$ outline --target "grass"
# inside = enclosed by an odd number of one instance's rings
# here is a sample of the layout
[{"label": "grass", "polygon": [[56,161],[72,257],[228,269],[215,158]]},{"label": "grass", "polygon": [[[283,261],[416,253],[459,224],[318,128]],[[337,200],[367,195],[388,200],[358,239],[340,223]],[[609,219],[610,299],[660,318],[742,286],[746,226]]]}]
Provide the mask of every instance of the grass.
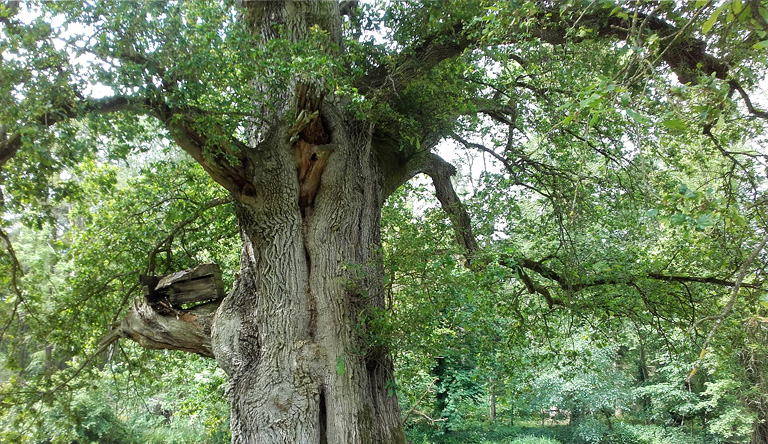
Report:
[{"label": "grass", "polygon": [[461,430],[443,433],[427,428],[418,428],[412,429],[407,432],[409,442],[415,444],[567,444],[571,442],[571,428],[559,426],[555,427],[544,427],[536,425],[528,427],[524,426],[480,425],[474,425]]},{"label": "grass", "polygon": [[611,431],[606,425],[596,421],[585,421],[577,426],[559,425],[542,426],[536,421],[518,422],[514,426],[479,424],[468,425],[461,430],[443,432],[427,427],[417,427],[407,430],[408,442],[414,444],[608,444],[703,444],[713,442],[701,433],[688,433],[677,428],[652,425],[617,423]]}]

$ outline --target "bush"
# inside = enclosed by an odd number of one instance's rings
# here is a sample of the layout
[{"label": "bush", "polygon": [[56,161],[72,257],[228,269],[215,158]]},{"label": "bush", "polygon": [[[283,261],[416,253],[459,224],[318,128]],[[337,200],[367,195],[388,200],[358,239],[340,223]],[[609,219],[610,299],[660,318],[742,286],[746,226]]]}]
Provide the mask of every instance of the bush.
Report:
[{"label": "bush", "polygon": [[609,433],[608,426],[594,418],[585,418],[576,426],[575,435],[579,442],[590,444],[600,444],[604,442]]},{"label": "bush", "polygon": [[513,440],[508,443],[510,444],[561,444],[561,442],[555,439],[551,438],[531,436],[524,437],[520,437]]},{"label": "bush", "polygon": [[415,444],[552,444],[571,443],[570,428],[566,427],[537,427],[525,428],[495,425],[480,425],[476,424],[460,431],[445,433],[425,427],[416,427],[407,431],[408,442]]}]

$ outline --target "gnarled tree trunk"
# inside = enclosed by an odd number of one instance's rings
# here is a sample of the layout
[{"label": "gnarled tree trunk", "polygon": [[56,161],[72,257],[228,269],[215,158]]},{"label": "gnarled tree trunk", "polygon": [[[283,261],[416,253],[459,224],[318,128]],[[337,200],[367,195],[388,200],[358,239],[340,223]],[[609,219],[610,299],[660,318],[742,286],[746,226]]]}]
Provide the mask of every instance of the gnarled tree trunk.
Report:
[{"label": "gnarled tree trunk", "polygon": [[[409,172],[387,170],[374,145],[373,124],[357,120],[341,100],[327,95],[322,79],[313,79],[311,73],[296,73],[286,87],[277,89],[255,82],[253,86],[255,107],[264,111],[258,122],[246,123],[247,142],[227,157],[206,151],[208,141],[188,125],[171,132],[180,146],[192,155],[214,179],[232,193],[242,241],[240,273],[230,294],[220,302],[210,326],[210,350],[230,379],[232,443],[284,444],[317,443],[372,444],[406,443],[398,403],[393,393],[393,365],[386,349],[369,343],[366,317],[384,304],[383,269],[380,254],[380,216],[386,193],[393,191],[392,183],[407,179]],[[341,42],[341,19],[338,2],[324,1],[243,2],[242,17],[261,42],[280,37],[295,43],[312,39],[313,27],[325,30],[327,52],[337,51]],[[187,321],[182,337],[186,338],[208,329]],[[137,338],[129,324],[113,336]]]},{"label": "gnarled tree trunk", "polygon": [[[243,155],[244,183],[237,184],[234,198],[242,242],[240,278],[218,309],[212,328],[212,353],[230,377],[232,443],[405,443],[397,400],[387,392],[393,377],[393,366],[386,352],[367,344],[365,315],[383,304],[382,266],[378,253],[381,211],[384,199],[384,173],[372,145],[372,125],[356,121],[340,102],[326,96],[323,80],[313,79],[311,73],[296,73],[286,89],[277,90],[255,83],[255,101],[262,101],[266,125],[247,127],[249,149]],[[243,18],[263,41],[277,37],[298,43],[313,38],[312,29],[318,27],[326,32],[328,54],[338,50],[341,44],[341,19],[338,2],[244,2]]]},{"label": "gnarled tree trunk", "polygon": [[[249,157],[253,164],[253,194],[239,198],[236,206],[243,245],[240,276],[231,294],[222,302],[214,321],[212,342],[214,355],[231,379],[232,423],[233,443],[405,443],[396,397],[389,396],[387,386],[393,378],[393,367],[385,351],[367,345],[364,314],[383,304],[382,266],[378,255],[380,214],[384,198],[382,169],[371,146],[371,126],[354,122],[337,104],[323,101],[315,127],[293,143],[285,137],[290,127],[287,123],[263,139]],[[324,144],[328,151],[317,149],[321,133],[333,141],[332,147]]]}]

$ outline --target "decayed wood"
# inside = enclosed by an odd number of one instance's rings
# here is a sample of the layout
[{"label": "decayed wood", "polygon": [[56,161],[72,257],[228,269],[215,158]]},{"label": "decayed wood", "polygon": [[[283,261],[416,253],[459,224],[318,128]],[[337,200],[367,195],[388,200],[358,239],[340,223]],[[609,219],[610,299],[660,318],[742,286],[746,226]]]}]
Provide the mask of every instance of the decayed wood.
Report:
[{"label": "decayed wood", "polygon": [[[122,320],[113,325],[113,329],[100,340],[100,347],[104,347],[122,338],[128,338],[149,349],[167,349],[191,352],[206,357],[213,357],[211,342],[211,327],[214,315],[225,295],[219,266],[215,264],[204,264],[197,267],[162,276],[140,276],[144,296],[143,300],[135,302],[130,311]],[[189,309],[182,306],[192,303],[199,303]]]},{"label": "decayed wood", "polygon": [[176,315],[172,314],[167,315],[159,312],[144,301],[135,303],[130,312],[119,322],[114,326],[113,330],[100,341],[100,346],[104,347],[121,338],[127,338],[139,343],[142,347],[150,349],[163,349],[178,350],[195,353],[205,357],[213,357],[210,338],[212,321],[214,315],[219,305],[219,301],[199,305],[190,310],[185,310]]},{"label": "decayed wood", "polygon": [[155,306],[160,305],[169,308],[180,309],[183,305],[198,302],[221,300],[225,295],[219,266],[215,264],[203,264],[191,269],[181,271],[161,276],[141,276],[142,289],[147,302]]}]

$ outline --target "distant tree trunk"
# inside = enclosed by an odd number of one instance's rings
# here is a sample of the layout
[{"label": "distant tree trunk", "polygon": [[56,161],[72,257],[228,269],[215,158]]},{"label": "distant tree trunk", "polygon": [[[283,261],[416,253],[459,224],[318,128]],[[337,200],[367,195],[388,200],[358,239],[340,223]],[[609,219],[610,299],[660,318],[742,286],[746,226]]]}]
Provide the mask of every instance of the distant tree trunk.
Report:
[{"label": "distant tree trunk", "polygon": [[[637,380],[640,385],[644,385],[648,381],[649,377],[645,349],[643,341],[640,341],[638,363],[638,376]],[[651,401],[650,396],[646,394],[641,396],[640,400],[640,404],[643,410],[645,420],[645,424],[654,423],[653,419],[648,419],[651,406]]]},{"label": "distant tree trunk", "polygon": [[495,378],[490,378],[489,395],[489,420],[492,424],[495,420],[496,416],[496,401],[495,382]]},{"label": "distant tree trunk", "polygon": [[447,407],[448,403],[448,393],[449,395],[447,384],[448,366],[446,357],[441,356],[436,358],[436,363],[432,369],[432,375],[437,378],[435,399],[436,403],[435,409],[439,414],[438,416],[442,417],[444,411]]},{"label": "distant tree trunk", "polygon": [[762,422],[756,423],[753,427],[753,432],[751,437],[750,444],[768,444],[768,418],[762,418]]}]

